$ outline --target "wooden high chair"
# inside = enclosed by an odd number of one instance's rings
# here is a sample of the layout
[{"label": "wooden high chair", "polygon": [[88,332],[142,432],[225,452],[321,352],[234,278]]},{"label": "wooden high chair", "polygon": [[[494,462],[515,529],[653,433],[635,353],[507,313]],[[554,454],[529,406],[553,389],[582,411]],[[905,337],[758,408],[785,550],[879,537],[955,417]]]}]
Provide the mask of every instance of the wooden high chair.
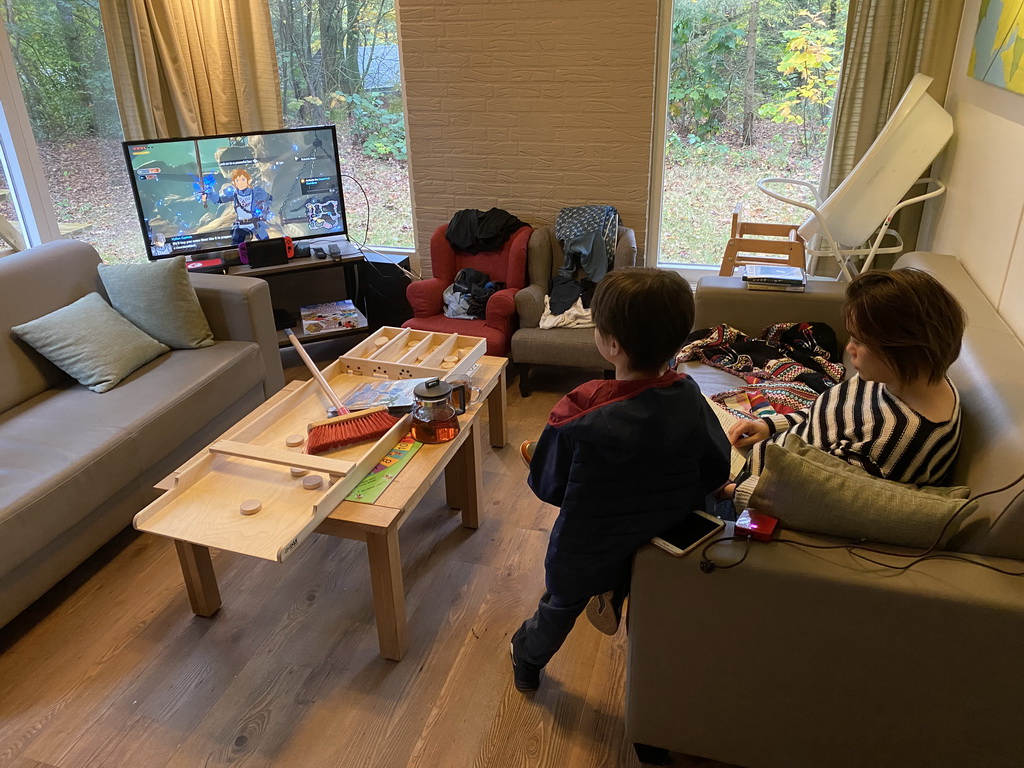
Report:
[{"label": "wooden high chair", "polygon": [[[742,220],[742,201],[736,207],[732,215],[732,234],[727,244],[720,271],[720,276],[733,276],[736,267],[748,264],[769,264],[793,266],[805,269],[806,263],[805,243],[797,232],[797,225],[750,222]],[[748,237],[748,235],[760,235],[786,239],[766,239],[762,237]]]}]

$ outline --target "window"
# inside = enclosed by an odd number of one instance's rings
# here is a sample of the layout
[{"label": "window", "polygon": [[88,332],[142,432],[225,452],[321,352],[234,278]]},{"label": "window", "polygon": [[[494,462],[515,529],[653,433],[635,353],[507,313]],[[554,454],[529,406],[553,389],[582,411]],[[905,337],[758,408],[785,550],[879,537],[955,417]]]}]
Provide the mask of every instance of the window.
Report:
[{"label": "window", "polygon": [[737,203],[743,202],[745,220],[800,223],[804,212],[768,197],[756,188],[757,179],[768,177],[796,178],[817,184],[820,177],[845,35],[847,0],[813,0],[796,4],[786,0],[662,0],[672,7],[671,30],[662,30],[666,139],[660,193],[652,195],[652,221],[659,222],[658,265],[713,268],[720,264],[731,226],[731,215]]},{"label": "window", "polygon": [[[12,61],[31,132],[20,147],[23,158],[38,152],[38,161],[18,164],[27,187],[48,190],[48,197],[19,202],[22,216],[44,222],[55,217],[57,230],[42,238],[69,237],[90,241],[108,262],[133,261],[146,258],[120,145],[122,137],[98,6],[88,0],[7,0],[2,11]],[[25,236],[9,193],[7,202],[0,201],[0,221],[10,222],[30,245],[34,238]],[[21,105],[11,112],[5,102],[6,131],[10,131],[12,117],[21,111]],[[34,137],[35,149],[29,149],[25,144]],[[14,173],[5,174],[9,182]]]},{"label": "window", "polygon": [[[341,170],[353,179],[343,179],[350,238],[380,247],[412,248],[413,232],[394,0],[270,0],[286,127],[328,123],[337,124]],[[368,212],[359,185],[370,199]]]}]

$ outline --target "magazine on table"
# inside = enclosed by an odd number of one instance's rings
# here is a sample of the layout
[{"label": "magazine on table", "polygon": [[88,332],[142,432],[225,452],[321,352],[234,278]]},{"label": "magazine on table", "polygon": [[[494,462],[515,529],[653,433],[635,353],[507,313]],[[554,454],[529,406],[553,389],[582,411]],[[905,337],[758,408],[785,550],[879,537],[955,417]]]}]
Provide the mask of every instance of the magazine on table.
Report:
[{"label": "magazine on table", "polygon": [[361,384],[352,390],[344,400],[345,407],[352,411],[361,410],[373,407],[384,406],[396,411],[410,411],[415,403],[414,390],[417,385],[432,380],[428,378],[412,378],[396,380],[377,379],[365,384]]}]

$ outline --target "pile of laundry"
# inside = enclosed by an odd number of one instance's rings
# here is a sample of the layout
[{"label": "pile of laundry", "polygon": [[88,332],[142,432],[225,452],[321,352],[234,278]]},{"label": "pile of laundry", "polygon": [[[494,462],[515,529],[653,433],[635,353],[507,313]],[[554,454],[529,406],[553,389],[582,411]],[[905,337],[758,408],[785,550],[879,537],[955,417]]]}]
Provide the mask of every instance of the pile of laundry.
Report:
[{"label": "pile of laundry", "polygon": [[[556,219],[555,234],[564,251],[564,261],[557,274],[551,279],[539,327],[543,329],[574,327],[581,328],[593,327],[590,304],[596,285],[613,266],[619,217],[615,208],[606,204],[562,208]],[[579,270],[586,275],[577,279]]]}]

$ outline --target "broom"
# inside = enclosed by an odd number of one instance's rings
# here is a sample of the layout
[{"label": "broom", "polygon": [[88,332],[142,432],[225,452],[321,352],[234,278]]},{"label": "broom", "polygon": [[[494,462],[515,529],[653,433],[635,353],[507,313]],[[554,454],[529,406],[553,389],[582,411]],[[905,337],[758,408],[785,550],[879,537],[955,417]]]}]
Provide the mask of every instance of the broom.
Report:
[{"label": "broom", "polygon": [[337,410],[339,415],[329,419],[310,423],[307,428],[306,454],[318,454],[347,445],[379,438],[398,422],[397,418],[391,415],[384,406],[367,409],[352,413],[346,408],[310,358],[293,332],[289,329],[285,329],[287,337],[317,382],[323,392]]}]

